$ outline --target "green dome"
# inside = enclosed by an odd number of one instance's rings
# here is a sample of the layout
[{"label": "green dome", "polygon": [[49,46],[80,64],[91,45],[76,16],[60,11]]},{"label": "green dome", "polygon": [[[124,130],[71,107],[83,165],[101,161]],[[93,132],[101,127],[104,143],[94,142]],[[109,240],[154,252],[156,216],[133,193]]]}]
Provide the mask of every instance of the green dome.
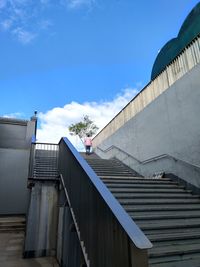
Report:
[{"label": "green dome", "polygon": [[168,65],[172,62],[174,58],[178,56],[185,47],[196,37],[200,34],[200,3],[198,3],[189,14],[185,20],[178,34],[177,38],[174,38],[167,42],[164,46],[160,51],[154,63],[152,70],[151,76],[151,80],[152,80],[162,72],[166,67]]}]

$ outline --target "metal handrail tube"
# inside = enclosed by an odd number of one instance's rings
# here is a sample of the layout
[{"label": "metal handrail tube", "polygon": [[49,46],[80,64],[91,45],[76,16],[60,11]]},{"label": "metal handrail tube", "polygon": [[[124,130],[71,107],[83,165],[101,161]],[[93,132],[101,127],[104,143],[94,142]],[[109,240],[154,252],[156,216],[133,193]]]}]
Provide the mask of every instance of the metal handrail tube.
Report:
[{"label": "metal handrail tube", "polygon": [[49,143],[37,142],[33,142],[36,144],[47,145],[54,146],[58,146],[58,144],[54,143]]},{"label": "metal handrail tube", "polygon": [[[92,266],[98,267],[123,266],[125,267],[134,266],[148,267],[147,253],[147,249],[152,247],[151,243],[148,239],[126,212],[101,180],[73,146],[67,138],[62,138],[59,144],[59,171],[63,177],[73,209],[80,232],[80,237],[83,241],[90,261]],[[135,263],[140,261],[140,266]]]},{"label": "metal handrail tube", "polygon": [[179,159],[171,155],[167,154],[162,154],[145,160],[141,161],[120,148],[114,145],[111,145],[111,146],[105,149],[103,149],[99,147],[95,148],[98,150],[98,149],[103,152],[105,153],[111,150],[116,149],[124,154],[138,162],[140,164],[146,164],[150,162],[158,160],[164,158],[169,158],[179,162],[192,168],[194,168],[200,171],[200,166],[196,165],[193,164],[181,159]]}]

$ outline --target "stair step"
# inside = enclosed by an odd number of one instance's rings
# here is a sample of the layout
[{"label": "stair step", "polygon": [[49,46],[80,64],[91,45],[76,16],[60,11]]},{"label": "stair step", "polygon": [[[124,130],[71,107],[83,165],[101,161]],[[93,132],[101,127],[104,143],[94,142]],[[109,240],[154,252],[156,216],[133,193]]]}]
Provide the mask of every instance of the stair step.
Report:
[{"label": "stair step", "polygon": [[0,216],[0,233],[18,232],[25,231],[25,217],[23,216]]},{"label": "stair step", "polygon": [[[196,230],[198,231],[193,231],[191,230],[188,232],[183,231],[185,232],[166,233],[163,231],[162,233],[156,234],[148,234],[148,238],[152,241],[150,242],[155,242],[173,240],[184,240],[192,238],[193,239],[199,239],[200,237],[200,233],[198,229]],[[195,230],[197,229],[195,228],[194,228]]]},{"label": "stair step", "polygon": [[16,232],[26,231],[25,230],[25,228],[23,227],[19,227],[13,228],[3,227],[5,228],[0,228],[0,233]]},{"label": "stair step", "polygon": [[[183,255],[176,257],[178,256],[170,257],[171,258],[164,257],[164,259],[162,258],[154,258],[150,259],[150,263],[149,267],[199,267],[200,265],[200,259],[198,256],[198,254],[191,254],[187,255]],[[161,262],[164,261],[166,262]]]},{"label": "stair step", "polygon": [[165,247],[167,248],[169,246],[178,246],[183,244],[185,245],[200,244],[200,238],[190,237],[183,239],[176,238],[167,240],[163,240],[159,241],[157,240],[153,242],[153,244],[154,248],[161,247]]},{"label": "stair step", "polygon": [[153,248],[149,250],[149,254],[150,258],[153,257],[160,257],[165,256],[165,257],[169,255],[169,256],[178,254],[181,255],[193,253],[200,253],[200,245],[199,243],[191,244],[187,244],[187,247],[183,242],[183,244],[167,246],[157,247],[153,247]]},{"label": "stair step", "polygon": [[36,181],[37,179],[44,180],[59,181],[59,180],[58,176],[34,176],[33,178],[33,182],[35,178]]},{"label": "stair step", "polygon": [[96,171],[94,172],[98,175],[96,176],[102,176],[103,173],[103,175],[107,175],[114,176],[112,175],[117,176],[123,176],[127,177],[132,176],[132,174],[124,172],[120,172],[116,171],[118,172],[112,171],[108,172],[110,171]]},{"label": "stair step", "polygon": [[157,213],[156,215],[148,214],[137,215],[130,213],[128,214],[135,220],[159,220],[176,219],[182,219],[195,218],[199,218],[200,220],[200,212],[199,212],[195,214],[188,213],[180,214],[176,212],[173,213],[175,214],[169,213],[171,214],[163,214]]},{"label": "stair step", "polygon": [[35,164],[34,162],[34,166],[39,166],[43,167],[48,166],[52,166],[57,167],[57,162],[53,163],[55,162],[50,162],[44,163],[40,162],[36,162]]},{"label": "stair step", "polygon": [[47,161],[43,160],[44,161],[40,160],[36,160],[35,163],[36,164],[40,164],[38,165],[43,164],[45,165],[48,164],[46,165],[51,164],[57,164],[57,160],[45,160]]},{"label": "stair step", "polygon": [[6,223],[2,223],[0,224],[0,228],[8,227],[9,228],[20,227],[24,227],[25,226],[25,222],[20,223],[22,222],[8,222]]},{"label": "stair step", "polygon": [[41,173],[43,172],[36,172],[38,173],[33,173],[35,177],[36,176],[40,176],[45,177],[49,176],[56,177],[58,176],[58,173],[54,173],[48,172],[50,173],[46,172]]},{"label": "stair step", "polygon": [[188,203],[184,204],[179,204],[175,206],[170,204],[166,205],[165,202],[163,205],[159,205],[149,204],[144,204],[140,206],[126,205],[124,205],[125,210],[128,212],[141,212],[143,211],[148,212],[157,211],[155,212],[162,211],[186,211],[184,212],[191,211],[196,211],[196,210],[200,211],[200,206],[198,203],[190,205],[192,204]]},{"label": "stair step", "polygon": [[37,167],[46,167],[51,166],[56,168],[57,167],[57,163],[56,162],[54,163],[49,162],[47,163],[35,163],[34,166]]},{"label": "stair step", "polygon": [[182,229],[190,227],[193,228],[193,227],[195,228],[200,227],[200,220],[198,219],[192,218],[190,219],[174,219],[162,221],[163,220],[156,220],[158,221],[152,220],[147,221],[149,222],[144,223],[144,221],[135,220],[137,225],[143,230],[160,229],[170,229],[175,228],[177,229],[182,228]]},{"label": "stair step", "polygon": [[172,215],[179,216],[191,216],[200,215],[200,209],[198,210],[186,210],[188,211],[182,210],[169,210],[171,211],[161,209],[156,211],[153,210],[149,212],[147,209],[147,211],[143,210],[142,211],[138,210],[134,211],[129,211],[129,215],[134,216],[143,216],[145,218],[149,216],[153,217],[156,216],[168,216]]},{"label": "stair step", "polygon": [[132,172],[128,169],[119,165],[110,164],[106,165],[105,164],[103,165],[96,165],[90,164],[90,166],[96,170],[106,169],[107,171],[107,169],[110,170],[117,169],[115,170],[120,170],[120,171],[122,170],[126,172],[130,172],[130,173]]},{"label": "stair step", "polygon": [[39,171],[35,170],[34,169],[34,173],[37,173],[35,174],[40,173],[44,173],[53,174],[57,174],[58,172],[57,171],[45,170],[41,171],[43,170],[37,170]]},{"label": "stair step", "polygon": [[[143,177],[137,176],[133,176],[133,174],[131,174],[131,175],[127,177],[121,176],[117,175],[119,176],[113,176],[115,175],[110,176],[102,175],[100,177],[105,183],[107,182],[111,182],[116,181],[116,182],[120,180],[125,181],[126,181],[126,180],[130,182],[131,179],[136,179],[141,180],[139,179],[144,179]],[[147,178],[146,180],[148,180]]]},{"label": "stair step", "polygon": [[22,226],[20,225],[24,226],[25,225],[25,221],[15,221],[17,222],[9,221],[0,221],[0,227],[4,226],[2,227],[6,226],[5,225],[10,227],[11,226],[16,225],[17,226],[19,225]]},{"label": "stair step", "polygon": [[[156,228],[154,229],[145,229],[144,232],[147,236],[153,236],[151,235],[160,236],[170,234],[175,234],[182,235],[183,233],[183,228],[176,228],[178,229],[172,228],[164,229],[160,228]],[[191,234],[199,233],[200,231],[200,227],[194,227],[192,228],[186,228],[184,229],[184,233],[193,233]]]},{"label": "stair step", "polygon": [[11,223],[16,222],[16,223],[20,222],[21,223],[25,223],[26,221],[24,217],[25,216],[0,216],[0,224],[6,223],[4,224]]},{"label": "stair step", "polygon": [[[131,189],[139,188],[150,189],[148,188],[154,189],[152,188],[161,189],[165,189],[174,188],[174,185],[170,184],[162,184],[164,185],[156,184],[151,184],[140,183],[136,184],[131,184],[127,185],[129,184],[121,185],[110,185],[106,184],[109,189],[112,190],[115,188],[133,188]],[[183,187],[178,187],[181,188],[185,188]]]},{"label": "stair step", "polygon": [[124,186],[128,185],[129,186],[139,183],[146,184],[163,185],[178,185],[178,183],[167,179],[167,180],[149,179],[145,179],[141,177],[134,177],[131,179],[132,178],[116,179],[102,179],[105,184],[107,185]]},{"label": "stair step", "polygon": [[191,193],[191,190],[185,190],[184,186],[168,178],[146,178],[142,177],[116,160],[92,159],[87,160],[90,165],[112,193],[141,229],[153,243],[153,248],[149,251],[151,267],[200,267],[200,196]]},{"label": "stair step", "polygon": [[176,187],[174,188],[167,189],[153,188],[136,188],[138,189],[132,188],[111,188],[111,192],[114,193],[142,193],[146,194],[153,193],[157,194],[158,193],[164,193],[177,194],[186,193],[190,194],[193,193],[189,190],[185,190],[181,188]]},{"label": "stair step", "polygon": [[165,199],[199,199],[199,196],[187,194],[187,193],[174,194],[168,193],[128,193],[121,193],[115,192],[114,195],[116,198],[123,199],[137,199],[135,198],[144,199],[150,199],[154,198]]},{"label": "stair step", "polygon": [[189,204],[200,204],[200,200],[198,199],[126,199],[118,198],[119,201],[121,205],[131,205],[129,204],[136,205],[150,205],[152,204],[159,205],[176,204],[174,205]]},{"label": "stair step", "polygon": [[53,169],[47,168],[43,169],[34,169],[34,172],[45,172],[58,173],[58,171]]}]

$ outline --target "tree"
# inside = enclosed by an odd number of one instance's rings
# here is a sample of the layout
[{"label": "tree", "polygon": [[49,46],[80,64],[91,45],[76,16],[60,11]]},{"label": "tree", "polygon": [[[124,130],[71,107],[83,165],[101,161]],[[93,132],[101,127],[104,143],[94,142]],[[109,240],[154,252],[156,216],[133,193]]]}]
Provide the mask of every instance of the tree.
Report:
[{"label": "tree", "polygon": [[69,129],[70,134],[74,136],[79,136],[79,137],[84,144],[83,138],[87,135],[93,136],[97,131],[99,129],[89,117],[90,116],[86,115],[84,117],[83,115],[83,120],[75,124],[71,124],[68,129]]}]

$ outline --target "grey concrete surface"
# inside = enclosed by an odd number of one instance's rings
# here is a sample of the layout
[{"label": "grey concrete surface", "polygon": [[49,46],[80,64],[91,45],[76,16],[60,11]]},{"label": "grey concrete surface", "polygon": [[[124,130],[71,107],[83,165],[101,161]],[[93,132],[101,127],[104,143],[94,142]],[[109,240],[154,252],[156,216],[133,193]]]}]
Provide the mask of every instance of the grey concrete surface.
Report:
[{"label": "grey concrete surface", "polygon": [[57,263],[56,259],[52,257],[48,257],[31,259],[23,259],[22,257],[24,238],[24,233],[22,232],[16,232],[14,233],[0,233],[0,267],[56,267],[60,266]]},{"label": "grey concrete surface", "polygon": [[[111,136],[101,143],[100,147],[105,150],[113,145],[128,153],[140,161],[145,161],[163,154],[167,154],[179,159],[195,165],[200,166],[200,125],[199,121],[200,107],[199,103],[200,101],[200,64],[199,64],[191,70],[146,107],[143,111],[139,113],[118,130]],[[156,171],[152,165],[151,166],[149,173]],[[162,169],[162,165],[158,167]]]},{"label": "grey concrete surface", "polygon": [[1,118],[0,116],[0,147],[3,148],[13,148],[18,149],[16,148],[22,149],[31,147],[30,146],[32,137],[35,133],[35,127],[36,121],[33,117],[33,119],[29,121],[20,120],[12,119]]},{"label": "grey concrete surface", "polygon": [[29,192],[27,188],[28,169],[29,163],[29,150],[11,149],[0,148],[0,214],[25,214],[27,211],[29,195]]},{"label": "grey concrete surface", "polygon": [[25,214],[27,211],[29,192],[27,189],[27,181],[28,175],[29,161],[31,142],[32,137],[35,133],[35,129],[36,121],[35,117],[28,121],[0,117],[0,214]]},{"label": "grey concrete surface", "polygon": [[56,182],[51,182],[35,182],[34,188],[32,187],[28,214],[27,218],[26,237],[25,246],[24,248],[26,257],[29,257],[34,251],[34,255],[39,256],[54,256],[56,252],[57,225],[58,211],[58,192]]}]

